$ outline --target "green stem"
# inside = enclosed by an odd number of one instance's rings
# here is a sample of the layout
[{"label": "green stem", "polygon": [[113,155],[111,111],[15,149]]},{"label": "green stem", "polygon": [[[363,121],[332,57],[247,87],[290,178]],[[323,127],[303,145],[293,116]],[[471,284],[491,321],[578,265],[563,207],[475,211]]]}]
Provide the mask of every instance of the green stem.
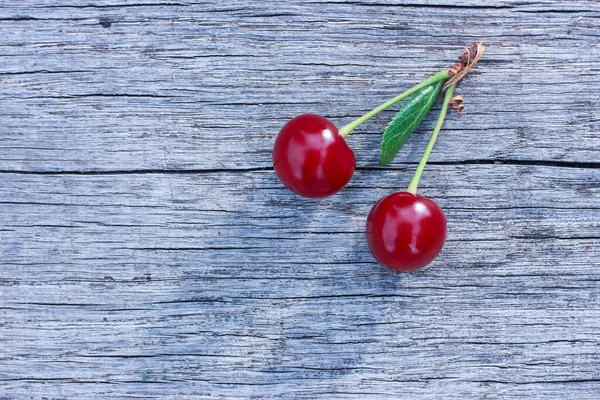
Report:
[{"label": "green stem", "polygon": [[444,121],[456,84],[456,83],[447,88],[444,95],[443,105],[433,132],[422,157],[407,190],[408,193],[416,194],[418,185],[423,171],[431,153]]},{"label": "green stem", "polygon": [[442,70],[425,80],[404,92],[377,107],[372,110],[361,117],[346,125],[339,129],[340,135],[344,138],[357,127],[374,116],[393,105],[399,101],[423,88],[439,81],[448,79],[450,75],[447,70]]}]

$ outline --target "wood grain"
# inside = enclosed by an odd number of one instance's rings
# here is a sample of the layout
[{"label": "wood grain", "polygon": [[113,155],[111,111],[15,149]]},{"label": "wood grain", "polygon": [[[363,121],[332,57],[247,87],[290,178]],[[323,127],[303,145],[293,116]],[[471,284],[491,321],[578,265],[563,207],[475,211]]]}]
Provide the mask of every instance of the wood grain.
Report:
[{"label": "wood grain", "polygon": [[[0,399],[149,398],[302,399],[600,399],[600,96],[595,78],[600,60],[600,3],[581,1],[467,1],[457,4],[439,1],[375,1],[211,2],[155,0],[56,1],[44,0],[0,3]],[[380,136],[394,110],[387,111],[359,128],[347,140],[357,154],[358,169],[350,185],[337,195],[320,201],[299,198],[283,188],[271,169],[271,149],[276,132],[292,115],[316,111],[342,125],[447,65],[472,41],[483,41],[488,49],[477,69],[459,85],[468,118],[449,115],[419,189],[440,204],[449,219],[448,241],[440,257],[422,272],[396,275],[374,262],[363,239],[366,213],[379,197],[407,187],[436,117],[430,115],[388,168],[376,167]]]}]

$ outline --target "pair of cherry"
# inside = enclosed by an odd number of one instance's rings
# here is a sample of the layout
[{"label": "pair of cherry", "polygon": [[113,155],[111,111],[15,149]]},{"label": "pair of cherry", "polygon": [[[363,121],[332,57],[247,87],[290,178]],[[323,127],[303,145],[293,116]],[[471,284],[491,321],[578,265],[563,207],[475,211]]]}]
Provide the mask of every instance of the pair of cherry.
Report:
[{"label": "pair of cherry", "polygon": [[[355,155],[336,126],[326,118],[313,114],[304,114],[294,118],[285,125],[278,134],[273,151],[273,166],[278,177],[287,188],[299,195],[312,198],[322,198],[330,196],[341,190],[351,179],[356,167]],[[431,262],[440,252],[444,244],[446,236],[446,221],[443,211],[434,201],[411,192],[396,192],[377,201],[368,215],[366,226],[367,241],[371,253],[379,263],[395,271],[414,271],[422,268]]]}]

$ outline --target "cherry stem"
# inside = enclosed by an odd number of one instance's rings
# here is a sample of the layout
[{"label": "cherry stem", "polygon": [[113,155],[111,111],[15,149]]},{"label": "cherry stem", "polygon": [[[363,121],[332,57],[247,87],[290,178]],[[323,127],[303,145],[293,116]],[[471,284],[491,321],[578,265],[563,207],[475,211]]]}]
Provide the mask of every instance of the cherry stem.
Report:
[{"label": "cherry stem", "polygon": [[340,135],[344,138],[356,128],[360,125],[379,113],[385,110],[396,103],[410,95],[425,87],[433,84],[439,81],[449,79],[451,75],[447,70],[442,70],[425,80],[402,93],[393,98],[370,111],[359,118],[339,129]]},{"label": "cherry stem", "polygon": [[408,187],[407,192],[414,194],[416,194],[418,185],[423,171],[431,153],[435,143],[444,121],[456,84],[456,82],[446,89],[444,96],[442,108],[430,139],[413,177]]}]

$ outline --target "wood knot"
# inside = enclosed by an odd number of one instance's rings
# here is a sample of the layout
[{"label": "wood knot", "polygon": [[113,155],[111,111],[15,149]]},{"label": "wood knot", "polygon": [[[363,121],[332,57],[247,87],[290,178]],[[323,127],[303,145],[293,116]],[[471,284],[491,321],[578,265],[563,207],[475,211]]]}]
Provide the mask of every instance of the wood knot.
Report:
[{"label": "wood knot", "polygon": [[107,18],[104,17],[99,19],[99,23],[103,28],[107,28],[111,27],[112,23],[108,18]]}]

